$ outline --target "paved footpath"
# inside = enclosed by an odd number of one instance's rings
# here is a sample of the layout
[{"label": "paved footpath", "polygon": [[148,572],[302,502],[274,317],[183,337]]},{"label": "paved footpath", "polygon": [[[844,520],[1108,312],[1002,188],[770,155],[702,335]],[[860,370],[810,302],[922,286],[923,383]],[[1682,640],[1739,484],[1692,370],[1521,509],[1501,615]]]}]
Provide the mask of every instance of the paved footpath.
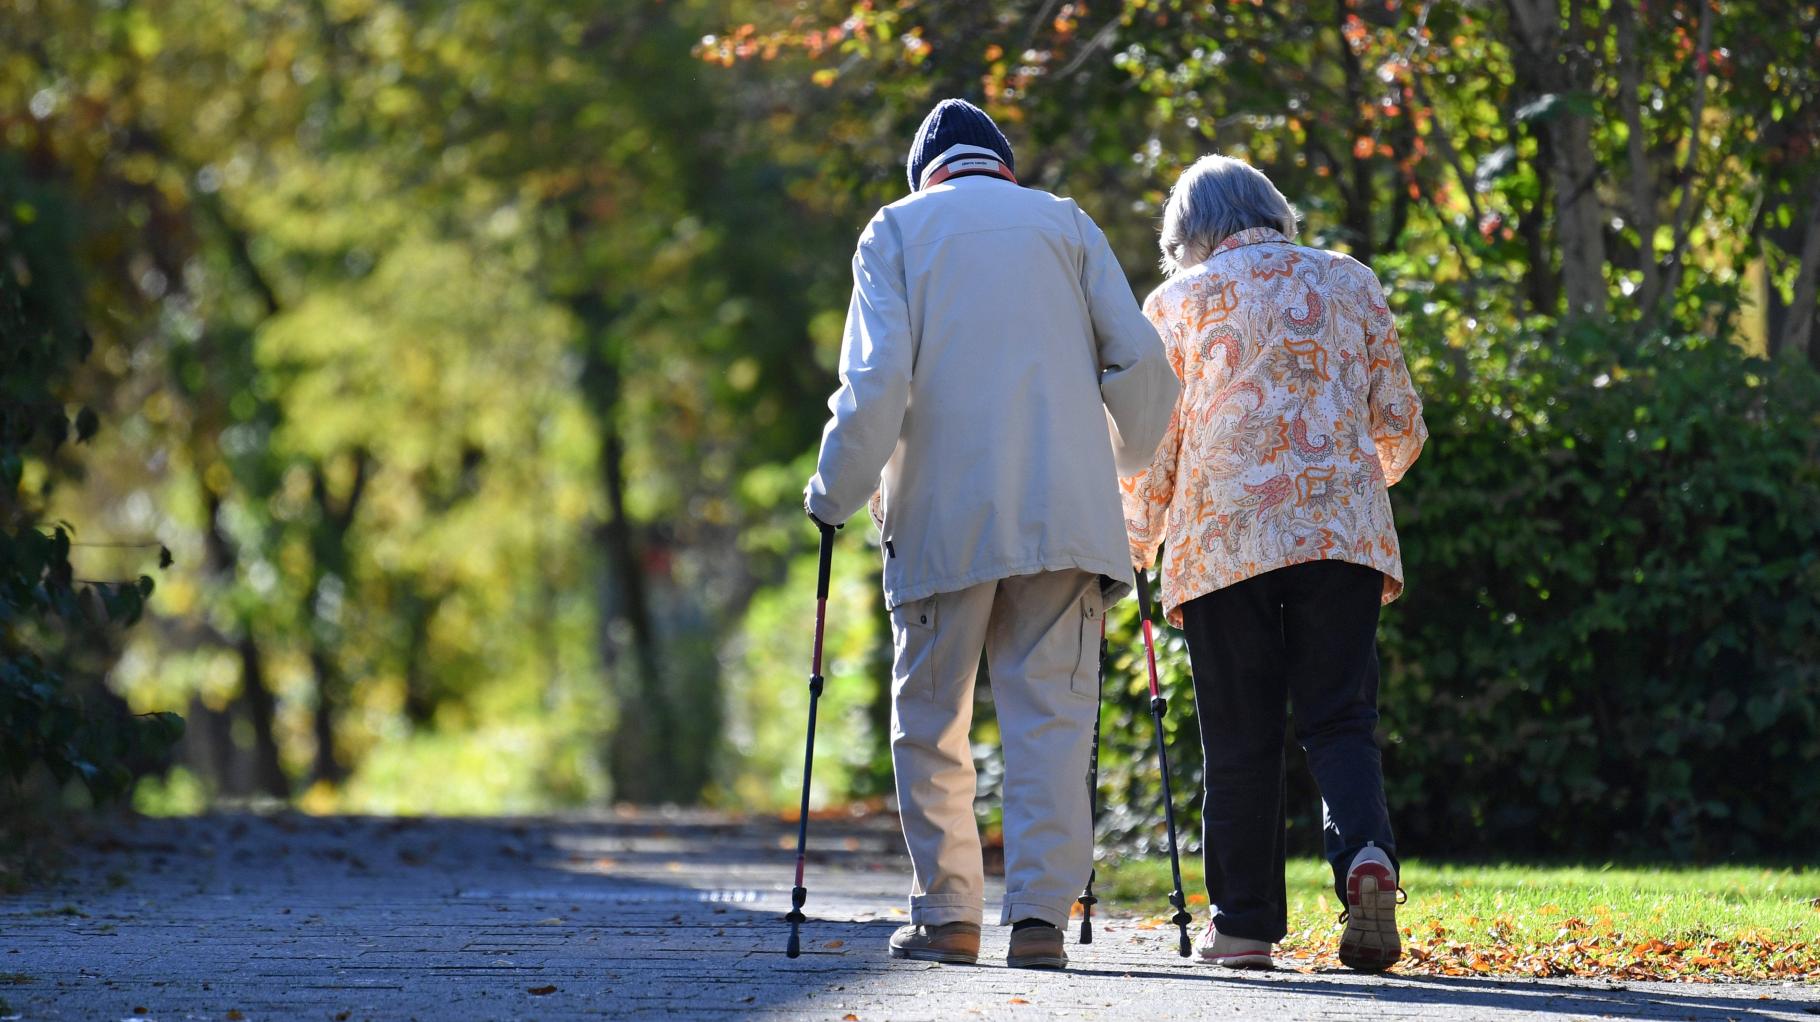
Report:
[{"label": "paved footpath", "polygon": [[683,813],[514,820],[397,820],[240,815],[121,822],[75,841],[56,887],[0,899],[0,1015],[21,1019],[436,1020],[617,1018],[1026,1019],[1069,1017],[1120,1019],[1812,1019],[1820,1014],[1818,985],[1687,985],[1358,976],[1343,972],[1222,973],[1175,957],[1168,930],[1139,928],[1130,916],[1104,920],[1091,947],[1069,946],[1076,967],[1060,974],[1006,969],[1004,928],[988,927],[981,967],[891,963],[883,953],[887,936],[901,921],[906,872],[889,822],[815,822],[805,954],[793,962],[783,955],[793,826]]}]

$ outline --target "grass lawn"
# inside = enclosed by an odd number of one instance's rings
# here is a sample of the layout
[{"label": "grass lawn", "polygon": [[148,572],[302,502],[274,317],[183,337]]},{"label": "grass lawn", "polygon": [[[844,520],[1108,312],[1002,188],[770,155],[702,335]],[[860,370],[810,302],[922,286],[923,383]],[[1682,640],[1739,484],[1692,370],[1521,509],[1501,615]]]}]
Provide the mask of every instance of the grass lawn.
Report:
[{"label": "grass lawn", "polygon": [[[1476,974],[1710,981],[1724,979],[1820,979],[1820,869],[1471,865],[1405,861],[1402,878],[1410,902],[1398,911],[1406,949],[1398,971],[1455,975]],[[1278,948],[1289,964],[1311,969],[1337,966],[1338,912],[1329,867],[1317,859],[1297,859],[1288,868],[1289,934]],[[1096,891],[1110,909],[1168,915],[1169,861],[1159,857],[1099,864]],[[1183,863],[1185,885],[1198,928],[1206,922],[1207,900],[1198,855]]]}]

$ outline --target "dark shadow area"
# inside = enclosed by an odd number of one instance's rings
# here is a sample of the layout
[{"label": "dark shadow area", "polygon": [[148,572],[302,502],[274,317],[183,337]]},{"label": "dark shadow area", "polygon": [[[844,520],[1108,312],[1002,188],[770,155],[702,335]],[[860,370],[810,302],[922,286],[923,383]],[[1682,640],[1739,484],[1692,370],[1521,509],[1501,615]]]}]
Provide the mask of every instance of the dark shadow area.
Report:
[{"label": "dark shadow area", "polygon": [[162,1017],[197,1011],[358,1018],[475,1018],[783,1014],[825,1017],[942,1017],[969,1003],[1105,1004],[1108,1016],[1158,998],[1223,1013],[1293,1003],[1296,1014],[1359,1015],[1393,1004],[1439,1017],[1501,1010],[1653,1018],[1770,1018],[1764,1011],[1820,1013],[1820,1004],[1729,996],[1722,989],[1655,984],[1617,986],[1348,973],[1235,975],[1177,958],[1164,943],[1134,943],[1122,918],[1091,949],[1069,944],[1078,966],[1066,973],[1013,972],[993,955],[994,926],[977,970],[888,961],[885,950],[906,881],[895,820],[838,818],[812,821],[802,957],[786,958],[788,892],[793,872],[795,824],[777,819],[740,820],[680,811],[521,819],[398,819],[245,814],[126,822],[76,843],[56,885],[0,900],[0,973],[26,977],[0,992],[26,1018]]}]

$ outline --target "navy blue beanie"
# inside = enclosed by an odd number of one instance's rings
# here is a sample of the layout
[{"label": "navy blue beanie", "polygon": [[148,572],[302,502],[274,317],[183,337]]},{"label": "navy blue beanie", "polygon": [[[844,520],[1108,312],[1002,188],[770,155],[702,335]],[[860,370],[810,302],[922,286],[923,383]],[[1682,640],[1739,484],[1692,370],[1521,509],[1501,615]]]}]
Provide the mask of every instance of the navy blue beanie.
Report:
[{"label": "navy blue beanie", "polygon": [[961,99],[946,99],[936,105],[923,121],[914,138],[907,157],[907,169],[910,189],[916,191],[924,170],[930,162],[954,145],[965,144],[982,147],[993,151],[1003,159],[1008,168],[1015,170],[1013,151],[1007,139],[987,113],[973,104]]}]

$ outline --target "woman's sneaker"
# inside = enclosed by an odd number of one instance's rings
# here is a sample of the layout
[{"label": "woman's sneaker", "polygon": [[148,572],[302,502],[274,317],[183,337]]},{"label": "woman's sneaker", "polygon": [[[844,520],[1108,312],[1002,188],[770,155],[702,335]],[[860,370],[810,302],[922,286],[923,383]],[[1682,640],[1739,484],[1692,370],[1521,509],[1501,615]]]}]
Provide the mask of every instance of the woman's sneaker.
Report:
[{"label": "woman's sneaker", "polygon": [[1219,933],[1210,918],[1197,947],[1200,960],[1231,969],[1271,969],[1275,966],[1271,956],[1272,946],[1270,942],[1237,937]]},{"label": "woman's sneaker", "polygon": [[981,940],[981,929],[978,924],[969,922],[955,922],[932,926],[914,924],[900,927],[889,940],[889,953],[891,958],[955,964],[976,964]]},{"label": "woman's sneaker", "polygon": [[1370,972],[1383,971],[1401,957],[1400,937],[1396,921],[1396,909],[1401,895],[1396,871],[1387,853],[1369,842],[1354,858],[1346,876],[1346,909],[1340,917],[1345,926],[1340,942],[1339,957],[1344,965],[1355,970]]}]

